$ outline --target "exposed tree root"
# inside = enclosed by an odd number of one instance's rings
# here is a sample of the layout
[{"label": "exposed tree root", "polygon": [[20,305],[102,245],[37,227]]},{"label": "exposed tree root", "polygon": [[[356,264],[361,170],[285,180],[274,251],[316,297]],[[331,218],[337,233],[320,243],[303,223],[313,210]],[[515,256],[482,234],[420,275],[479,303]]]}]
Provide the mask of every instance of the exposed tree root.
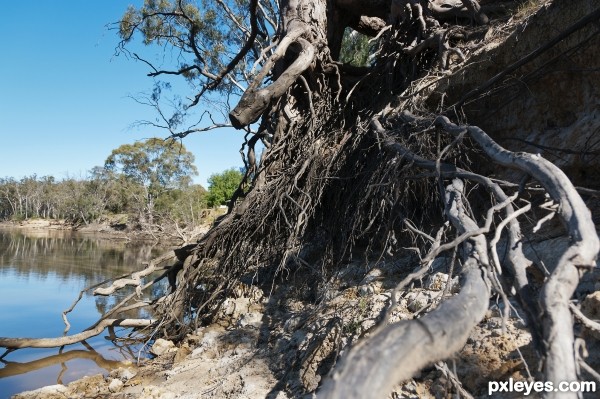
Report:
[{"label": "exposed tree root", "polygon": [[[587,269],[594,265],[600,246],[595,228],[590,213],[573,185],[560,169],[538,155],[522,153],[512,153],[499,146],[477,127],[460,127],[449,122],[446,117],[436,118],[436,124],[457,137],[466,130],[493,161],[505,166],[519,169],[537,179],[548,191],[558,205],[561,216],[574,242],[565,253],[543,288],[541,297],[544,325],[545,377],[557,384],[561,381],[575,381],[577,377],[576,367],[577,355],[574,350],[573,329],[569,308],[569,301],[579,280],[577,267]],[[406,350],[414,350],[415,346],[404,324],[427,325],[425,320],[429,315],[412,322],[406,322],[377,331],[372,338],[357,346],[332,377],[332,382],[323,387],[326,397],[378,397],[389,392],[394,384],[411,377],[419,368],[445,358],[438,356],[451,343],[434,340],[431,327],[425,329],[430,332],[431,342],[427,345],[419,345],[416,354],[405,353]],[[450,173],[456,176],[461,172],[450,165],[443,165],[422,159],[396,143],[395,150],[420,167],[432,170],[436,168],[441,177]],[[480,254],[485,253],[478,263],[485,268],[480,271],[492,276],[496,272],[491,269],[487,254],[488,245],[482,235],[469,238],[479,237]],[[527,283],[516,278],[516,284],[526,309],[534,302],[522,293],[532,294]],[[513,270],[521,270],[521,276],[527,263],[518,245],[510,249],[519,250],[513,258]],[[510,210],[505,220],[501,223],[490,248],[494,250],[502,227],[511,222],[516,223],[515,211]],[[442,306],[430,314],[446,314],[449,318],[441,325],[456,324],[459,317]],[[479,229],[476,223],[469,219],[469,232],[485,233],[490,229]],[[392,336],[407,347],[396,348]],[[381,368],[376,368],[374,359],[383,359]],[[455,240],[445,250],[459,244],[465,240]],[[374,388],[382,386],[382,390],[371,396]],[[514,224],[513,234],[519,234],[518,225]],[[381,133],[381,125],[376,121],[374,127]],[[470,304],[464,303],[462,309],[470,309]],[[448,215],[451,221],[455,215],[449,211]],[[502,265],[497,262],[497,270],[501,272]],[[388,148],[395,145],[388,140]],[[392,333],[396,327],[401,333]],[[363,381],[376,381],[372,385]],[[458,340],[459,335],[449,335]],[[493,261],[499,262],[496,254]],[[411,368],[417,363],[417,368]],[[531,317],[537,316],[534,312]]]},{"label": "exposed tree root", "polygon": [[[410,378],[426,365],[449,357],[464,345],[472,328],[483,318],[488,307],[489,287],[481,267],[488,263],[485,241],[482,236],[473,236],[473,242],[468,247],[462,273],[463,281],[461,290],[459,294],[443,302],[437,309],[415,321],[407,321],[381,327],[370,337],[354,347],[351,352],[339,365],[331,378],[323,386],[319,396],[326,398],[376,398],[386,396],[397,383]],[[467,216],[464,206],[463,190],[464,186],[460,180],[455,180],[446,190],[447,207],[446,212],[459,231],[464,232],[478,230],[477,224]]]},{"label": "exposed tree root", "polygon": [[[573,329],[572,314],[586,325],[596,327],[569,303],[582,274],[595,265],[600,245],[590,212],[566,174],[540,155],[505,150],[478,127],[468,125],[459,107],[452,107],[452,122],[442,100],[432,105],[426,94],[441,80],[453,73],[458,63],[468,62],[476,39],[484,41],[486,27],[472,25],[494,24],[493,15],[476,1],[392,1],[391,26],[381,27],[387,11],[369,11],[368,3],[357,0],[332,2],[350,8],[334,18],[336,9],[327,1],[290,0],[280,2],[282,19],[277,44],[257,57],[263,66],[230,116],[233,126],[248,128],[247,155],[249,161],[246,186],[240,188],[228,214],[195,244],[178,251],[179,264],[169,269],[172,292],[153,302],[156,313],[152,334],[179,340],[197,328],[216,319],[224,300],[235,296],[240,284],[256,286],[268,294],[289,285],[285,295],[310,307],[317,319],[319,307],[328,298],[328,284],[348,263],[358,259],[393,261],[410,256],[412,266],[397,270],[397,285],[390,306],[396,305],[398,293],[405,292],[414,281],[425,276],[434,260],[450,254],[454,271],[462,277],[460,291],[455,295],[445,289],[441,306],[416,312],[421,318],[394,323],[384,322],[345,355],[319,393],[328,398],[373,398],[387,396],[394,386],[428,365],[447,359],[459,350],[488,309],[491,298],[503,300],[505,322],[511,313],[511,298],[516,297],[543,363],[543,375],[535,376],[550,382],[577,381],[579,366],[592,375],[596,372],[581,360]],[[536,279],[531,275],[538,265],[524,257],[522,235],[534,233],[555,214],[561,219],[572,242],[554,268]],[[373,63],[361,69],[343,65],[334,58],[340,45],[327,19],[366,25],[365,30],[377,35]],[[326,371],[311,360],[326,357],[335,364],[336,352],[343,334],[335,320],[329,320],[314,340],[294,367],[314,377],[295,395],[313,391]],[[151,264],[147,270],[96,292],[110,294],[130,284],[141,292],[154,284],[144,280],[155,268]],[[52,346],[72,343],[75,336],[52,340],[0,339],[0,346],[11,348]],[[135,305],[136,293],[126,297],[85,335],[119,322],[114,314]],[[555,37],[562,38],[589,25],[597,10]],[[500,78],[493,78],[465,96],[480,95]],[[258,161],[253,145],[260,139],[267,147]],[[494,172],[508,168],[519,172],[499,179]],[[524,65],[524,60],[509,60],[511,72]],[[260,118],[258,132],[251,132],[247,126]],[[119,323],[152,323],[124,320]]]}]

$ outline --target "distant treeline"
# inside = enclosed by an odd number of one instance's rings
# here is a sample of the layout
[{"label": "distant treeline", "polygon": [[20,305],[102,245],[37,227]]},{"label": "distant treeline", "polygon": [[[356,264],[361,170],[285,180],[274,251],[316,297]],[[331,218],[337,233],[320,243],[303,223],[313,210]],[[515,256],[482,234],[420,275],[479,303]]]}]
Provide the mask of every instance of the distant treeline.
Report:
[{"label": "distant treeline", "polygon": [[100,221],[110,216],[113,224],[119,224],[148,231],[164,231],[165,227],[172,226],[175,230],[200,224],[205,209],[223,204],[230,198],[242,179],[241,170],[233,168],[209,177],[209,191],[197,184],[192,184],[192,176],[197,175],[193,155],[185,149],[181,142],[152,138],[147,140],[121,146],[113,151],[105,162],[104,167],[95,167],[84,177],[58,180],[51,176],[38,177],[34,175],[17,180],[13,178],[0,178],[0,218],[6,220],[20,220],[33,218],[56,219],[75,224],[87,224]]},{"label": "distant treeline", "polygon": [[150,189],[146,186],[122,174],[115,173],[102,168],[96,168],[83,178],[66,178],[59,181],[52,176],[39,177],[34,175],[17,180],[13,178],[0,178],[0,218],[4,220],[21,220],[35,218],[63,220],[68,223],[83,224],[99,221],[109,215],[123,215],[124,221],[141,225],[159,223],[166,220],[175,221],[183,225],[192,225],[198,223],[203,210],[207,208],[207,191],[200,185],[192,184],[162,190]]}]

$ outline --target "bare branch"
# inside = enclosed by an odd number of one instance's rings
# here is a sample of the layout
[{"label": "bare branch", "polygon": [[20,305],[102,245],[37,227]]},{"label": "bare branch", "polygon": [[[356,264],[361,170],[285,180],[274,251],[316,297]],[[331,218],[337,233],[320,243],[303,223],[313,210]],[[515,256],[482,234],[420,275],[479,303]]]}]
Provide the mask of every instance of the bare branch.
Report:
[{"label": "bare branch", "polygon": [[38,348],[51,348],[74,344],[84,341],[101,333],[108,327],[125,327],[134,328],[149,327],[157,321],[150,319],[104,319],[93,328],[74,335],[54,338],[10,338],[0,337],[0,346],[9,349]]}]

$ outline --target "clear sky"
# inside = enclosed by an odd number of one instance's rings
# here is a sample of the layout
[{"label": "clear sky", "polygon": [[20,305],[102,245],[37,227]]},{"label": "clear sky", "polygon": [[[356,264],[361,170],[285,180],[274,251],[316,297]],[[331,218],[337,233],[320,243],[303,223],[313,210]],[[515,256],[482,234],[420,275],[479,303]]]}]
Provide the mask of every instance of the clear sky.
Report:
[{"label": "clear sky", "polygon": [[[148,66],[121,56],[114,56],[119,39],[115,31],[107,29],[106,24],[118,21],[129,4],[140,5],[141,0],[86,1],[82,0],[32,0],[3,2],[0,20],[0,177],[21,178],[35,173],[39,176],[50,175],[60,178],[83,175],[94,166],[101,166],[112,150],[123,144],[150,137],[167,137],[164,131],[130,127],[137,120],[154,120],[155,116],[151,109],[137,103],[128,97],[152,89],[153,80],[146,76]],[[206,179],[211,174],[242,165],[238,150],[243,140],[243,133],[232,129],[222,129],[188,136],[182,143],[195,155],[199,175],[196,181],[206,187]]]}]

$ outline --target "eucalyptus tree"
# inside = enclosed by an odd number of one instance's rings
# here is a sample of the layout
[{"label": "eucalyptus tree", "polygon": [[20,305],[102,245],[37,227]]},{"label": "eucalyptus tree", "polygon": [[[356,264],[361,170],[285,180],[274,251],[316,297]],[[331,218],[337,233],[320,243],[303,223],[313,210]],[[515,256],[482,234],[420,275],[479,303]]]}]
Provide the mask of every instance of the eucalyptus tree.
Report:
[{"label": "eucalyptus tree", "polygon": [[112,151],[105,163],[105,169],[117,175],[121,174],[144,189],[143,198],[139,198],[136,202],[144,206],[140,211],[139,216],[142,222],[152,223],[154,218],[154,208],[156,200],[164,193],[169,190],[187,187],[191,182],[192,177],[198,173],[194,163],[194,155],[188,151],[182,143],[172,139],[164,140],[157,138],[151,138],[143,141],[138,141],[133,144],[125,144]]},{"label": "eucalyptus tree", "polygon": [[[322,389],[323,397],[384,397],[397,382],[410,378],[426,365],[448,358],[463,346],[471,330],[485,316],[491,294],[500,296],[509,310],[512,294],[519,301],[543,365],[543,379],[554,382],[577,380],[580,361],[575,347],[570,300],[579,281],[579,272],[594,266],[600,244],[588,209],[566,174],[538,154],[507,151],[482,130],[465,122],[470,118],[487,124],[480,102],[499,108],[494,92],[506,86],[510,74],[532,78],[522,67],[543,54],[542,66],[554,60],[546,52],[558,43],[580,49],[588,40],[572,34],[580,31],[590,35],[600,12],[583,2],[553,2],[554,10],[539,13],[539,19],[554,16],[556,35],[545,42],[547,35],[540,33],[528,44],[508,16],[518,17],[520,2],[417,0],[312,0],[188,1],[148,0],[139,8],[129,8],[120,23],[121,51],[146,64],[153,79],[184,78],[191,91],[185,96],[163,99],[169,83],[157,82],[151,94],[139,100],[157,109],[157,120],[142,123],[165,129],[173,139],[228,125],[244,131],[246,139],[242,151],[246,174],[234,197],[232,210],[197,243],[177,252],[181,261],[171,271],[180,274],[172,293],[156,302],[159,321],[139,321],[167,338],[178,339],[216,314],[222,301],[233,291],[243,276],[275,276],[265,284],[272,288],[278,277],[303,273],[297,298],[308,302],[328,298],[327,284],[353,257],[394,260],[407,257],[407,247],[418,254],[419,270],[399,270],[403,279],[393,293],[392,306],[397,303],[397,294],[425,275],[435,259],[450,252],[462,277],[461,291],[418,320],[381,325],[346,355]],[[535,265],[523,255],[521,224],[536,232],[521,215],[536,209],[561,218],[572,243],[543,281],[534,280],[528,272]],[[316,374],[295,395],[316,389],[326,360],[336,356],[337,344],[310,342],[311,353],[304,353],[292,367]],[[346,28],[373,38],[373,48],[368,65],[351,65],[339,60]],[[128,50],[129,43],[139,38],[170,53],[156,60]],[[85,334],[95,333],[120,311],[117,307]],[[34,345],[38,341],[0,340],[2,346]],[[329,339],[342,329],[331,319],[321,325],[331,326]],[[323,364],[305,365],[318,350]],[[108,295],[119,288],[116,284],[95,292]],[[257,160],[255,146],[260,140],[266,148]],[[512,49],[494,51],[507,39]],[[498,241],[504,241],[505,256],[499,256]],[[518,40],[504,34],[505,30],[519,32]],[[157,269],[153,263],[137,279]],[[67,337],[52,342],[63,344],[74,339]],[[312,341],[326,340],[322,335],[314,334]],[[500,174],[507,168],[517,172]]]},{"label": "eucalyptus tree", "polygon": [[17,213],[17,201],[15,197],[15,187],[17,183],[13,178],[0,178],[0,191],[1,199],[0,201],[2,214],[5,219]]}]

